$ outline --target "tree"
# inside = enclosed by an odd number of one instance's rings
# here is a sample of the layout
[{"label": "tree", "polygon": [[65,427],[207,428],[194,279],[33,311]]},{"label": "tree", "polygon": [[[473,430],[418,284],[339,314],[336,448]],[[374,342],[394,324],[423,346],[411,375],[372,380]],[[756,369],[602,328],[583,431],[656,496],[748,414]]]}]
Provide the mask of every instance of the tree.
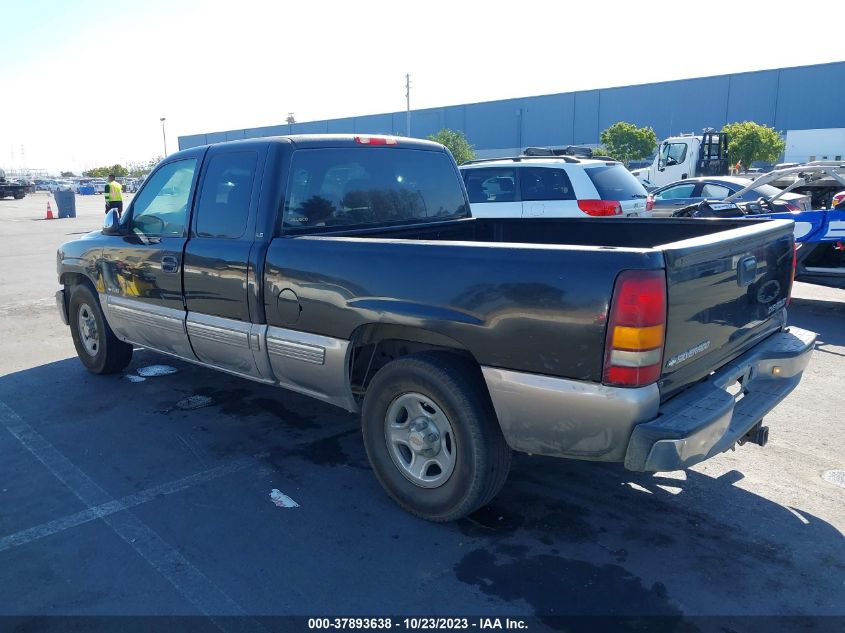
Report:
[{"label": "tree", "polygon": [[63,178],[76,177],[76,174],[71,171],[62,171],[61,173],[61,177]]},{"label": "tree", "polygon": [[162,160],[163,156],[156,156],[149,160],[140,162],[132,162],[128,164],[128,175],[135,178],[148,175],[157,164]]},{"label": "tree", "polygon": [[429,135],[428,139],[439,143],[445,146],[452,154],[458,165],[462,164],[475,158],[474,148],[462,132],[445,128],[440,130],[437,134]]},{"label": "tree", "polygon": [[777,162],[785,148],[785,142],[774,128],[748,121],[731,123],[724,126],[722,131],[728,133],[728,151],[732,162],[740,161],[744,167],[749,168],[753,161],[763,161],[771,163]]},{"label": "tree", "polygon": [[609,155],[627,165],[630,161],[642,159],[651,155],[657,146],[657,137],[652,127],[638,127],[631,123],[620,121],[606,128],[600,135],[600,140]]},{"label": "tree", "polygon": [[125,176],[129,173],[126,168],[119,164],[116,164],[111,166],[96,167],[83,172],[83,176],[89,177],[102,178],[106,177],[111,174],[118,176]]}]

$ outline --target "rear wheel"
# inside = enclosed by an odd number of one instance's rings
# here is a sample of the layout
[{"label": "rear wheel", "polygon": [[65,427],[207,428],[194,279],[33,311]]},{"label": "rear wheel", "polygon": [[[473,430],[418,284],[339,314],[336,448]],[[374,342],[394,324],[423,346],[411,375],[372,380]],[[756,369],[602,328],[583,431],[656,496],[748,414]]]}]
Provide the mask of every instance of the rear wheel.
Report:
[{"label": "rear wheel", "polygon": [[68,314],[73,341],[79,358],[89,371],[96,374],[106,374],[119,372],[127,366],[131,360],[133,351],[132,346],[119,340],[105,321],[98,299],[88,286],[78,285],[72,289]]},{"label": "rear wheel", "polygon": [[425,352],[391,362],[378,372],[368,387],[362,415],[362,428],[366,450],[377,479],[394,500],[411,513],[428,520],[442,522],[462,518],[492,500],[504,484],[510,467],[511,453],[500,430],[492,405],[477,367],[460,357],[449,353]]}]

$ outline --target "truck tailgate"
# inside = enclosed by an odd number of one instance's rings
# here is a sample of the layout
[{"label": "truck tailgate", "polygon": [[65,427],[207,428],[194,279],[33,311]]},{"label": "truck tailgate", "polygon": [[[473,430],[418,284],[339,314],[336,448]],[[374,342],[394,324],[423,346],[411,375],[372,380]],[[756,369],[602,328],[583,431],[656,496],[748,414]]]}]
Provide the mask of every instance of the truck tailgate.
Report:
[{"label": "truck tailgate", "polygon": [[782,327],[791,286],[793,259],[793,223],[788,221],[770,221],[659,246],[664,255],[667,278],[667,329],[660,386],[661,397],[665,399],[704,377],[739,355],[761,339]]}]

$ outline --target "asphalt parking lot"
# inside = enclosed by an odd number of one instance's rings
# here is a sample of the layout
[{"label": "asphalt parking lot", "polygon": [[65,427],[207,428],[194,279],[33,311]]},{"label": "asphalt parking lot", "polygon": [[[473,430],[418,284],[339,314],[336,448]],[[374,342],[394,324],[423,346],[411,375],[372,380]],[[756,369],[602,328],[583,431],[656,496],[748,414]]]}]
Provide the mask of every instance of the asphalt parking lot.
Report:
[{"label": "asphalt parking lot", "polygon": [[[54,303],[56,246],[100,226],[102,198],[78,196],[78,218],[42,221],[49,196],[39,193],[19,201],[0,199],[0,588],[0,615],[211,615],[215,616],[332,615],[541,616],[538,625],[559,628],[558,615],[663,615],[670,630],[710,630],[705,616],[737,616],[727,630],[743,631],[762,622],[740,616],[767,616],[765,630],[820,630],[844,624],[842,619],[797,620],[787,616],[845,616],[845,489],[822,478],[826,472],[845,468],[842,379],[845,374],[845,291],[797,284],[789,321],[820,333],[817,349],[800,386],[766,421],[772,431],[768,447],[745,446],[684,472],[636,474],[621,467],[516,455],[508,484],[492,505],[453,525],[433,525],[410,517],[385,496],[369,470],[354,415],[313,400],[138,350],[124,375],[97,378],[77,361],[68,329],[60,323]],[[138,371],[157,363],[174,367],[175,373],[138,380]],[[224,631],[240,627],[241,619],[215,621]]]}]

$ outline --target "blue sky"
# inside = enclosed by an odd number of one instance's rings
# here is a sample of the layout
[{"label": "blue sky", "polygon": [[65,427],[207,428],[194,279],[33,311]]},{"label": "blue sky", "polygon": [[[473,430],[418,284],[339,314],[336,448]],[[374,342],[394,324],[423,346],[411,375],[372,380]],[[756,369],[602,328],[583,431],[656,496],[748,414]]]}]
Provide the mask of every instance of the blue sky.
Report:
[{"label": "blue sky", "polygon": [[159,117],[166,116],[168,151],[175,151],[178,134],[278,124],[293,110],[300,121],[404,109],[404,73],[412,73],[412,109],[432,106],[843,60],[845,53],[835,26],[845,19],[845,2],[826,5],[823,26],[817,14],[790,11],[790,23],[784,24],[785,9],[774,7],[766,12],[761,4],[713,1],[706,3],[537,0],[507,1],[382,0],[332,1],[191,0],[36,2],[3,2],[4,29],[0,44],[0,166],[72,169],[147,159],[163,152]]}]

